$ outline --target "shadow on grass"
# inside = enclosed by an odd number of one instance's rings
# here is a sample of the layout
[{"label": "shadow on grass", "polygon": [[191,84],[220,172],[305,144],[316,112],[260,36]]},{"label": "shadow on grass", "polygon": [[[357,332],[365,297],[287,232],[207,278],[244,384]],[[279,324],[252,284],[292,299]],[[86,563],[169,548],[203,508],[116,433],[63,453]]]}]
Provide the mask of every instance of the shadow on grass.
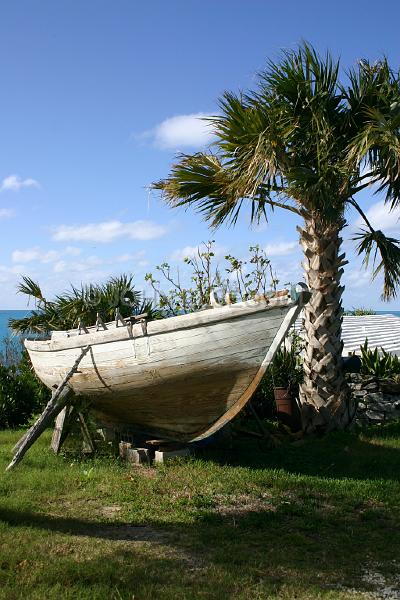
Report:
[{"label": "shadow on grass", "polygon": [[60,517],[26,511],[22,511],[5,508],[0,508],[0,520],[11,526],[25,526],[65,534],[77,536],[85,536],[118,541],[145,541],[160,542],[164,539],[165,535],[162,531],[146,525],[122,524],[113,525],[97,521],[91,521],[68,517]]},{"label": "shadow on grass", "polygon": [[[249,494],[243,483],[226,495],[201,490],[194,498],[176,496],[176,500],[191,516],[191,521],[165,523],[155,517],[137,525],[133,522],[116,523],[6,508],[0,508],[0,519],[11,528],[10,539],[24,540],[23,549],[7,547],[7,564],[4,568],[0,559],[0,585],[7,580],[7,600],[15,598],[66,598],[131,600],[133,591],[138,598],[193,599],[203,598],[222,599],[284,598],[284,600],[322,598],[338,585],[362,590],[368,587],[362,579],[366,570],[383,572],[389,581],[400,557],[400,537],[392,534],[398,530],[399,453],[395,438],[399,439],[399,426],[392,426],[362,434],[338,433],[296,444],[284,444],[272,451],[248,438],[236,439],[234,450],[227,452],[205,449],[198,453],[208,461],[266,470],[266,478],[273,478],[275,470],[280,469],[284,472],[258,492],[253,490],[251,477],[248,478]],[[21,557],[34,572],[30,581],[20,570]],[[316,477],[321,480],[291,477],[295,474]],[[11,585],[18,591],[12,595]]]},{"label": "shadow on grass", "polygon": [[281,469],[289,473],[326,478],[341,478],[363,480],[378,480],[400,481],[400,449],[385,442],[393,436],[400,437],[400,428],[398,423],[384,428],[371,430],[365,434],[343,433],[333,433],[321,438],[307,438],[293,442],[285,441],[272,450],[265,441],[240,437],[235,440],[232,448],[228,450],[214,449],[210,447],[198,450],[195,455],[218,464],[261,469]]},{"label": "shadow on grass", "polygon": [[[306,503],[293,499],[274,507],[266,503],[264,509],[220,513],[210,510],[200,513],[193,524],[176,523],[162,526],[158,523],[136,526],[128,523],[114,524],[5,509],[0,509],[0,518],[11,527],[25,526],[48,532],[128,543],[124,548],[117,547],[106,550],[97,545],[93,556],[89,553],[77,563],[56,554],[48,556],[52,566],[41,575],[40,582],[55,586],[60,578],[65,582],[80,581],[86,586],[102,583],[123,585],[142,593],[141,597],[156,597],[163,586],[168,586],[169,592],[163,597],[197,598],[201,587],[201,597],[226,598],[233,594],[235,598],[253,598],[251,590],[275,593],[282,586],[291,586],[295,589],[326,589],[339,583],[344,586],[355,587],[360,584],[363,567],[369,562],[384,564],[400,558],[400,541],[390,534],[395,526],[390,516],[378,511],[340,511],[338,507]],[[141,552],[134,542],[148,542],[170,548],[171,552],[161,550],[153,556]],[[193,585],[193,595],[182,593],[188,584]],[[195,582],[190,583],[196,571]]]}]

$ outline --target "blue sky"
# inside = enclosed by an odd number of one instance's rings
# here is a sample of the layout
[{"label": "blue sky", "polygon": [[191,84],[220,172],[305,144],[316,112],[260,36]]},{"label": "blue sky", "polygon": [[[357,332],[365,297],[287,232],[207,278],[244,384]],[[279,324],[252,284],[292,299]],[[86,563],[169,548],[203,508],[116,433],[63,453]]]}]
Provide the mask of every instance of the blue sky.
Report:
[{"label": "blue sky", "polygon": [[[166,175],[177,151],[195,151],[207,143],[207,133],[197,116],[217,112],[216,98],[226,89],[237,91],[254,86],[256,73],[283,48],[291,48],[304,38],[324,52],[328,47],[348,68],[363,56],[374,60],[386,53],[394,67],[399,68],[398,28],[400,5],[391,0],[324,3],[310,0],[277,2],[266,0],[180,0],[137,2],[130,0],[40,0],[20,0],[0,3],[0,73],[2,93],[0,97],[0,309],[25,308],[25,299],[15,294],[21,272],[39,280],[48,295],[64,290],[69,284],[102,279],[115,272],[135,272],[138,288],[143,288],[144,274],[166,259],[173,263],[202,241],[213,237],[221,255],[228,251],[245,258],[247,245],[257,243],[265,247],[282,282],[301,279],[301,256],[297,246],[296,221],[287,214],[274,213],[268,226],[250,230],[245,215],[235,229],[223,228],[211,234],[196,213],[170,210],[146,190],[149,183]],[[345,272],[345,307],[365,305],[377,308],[400,309],[398,301],[382,306],[378,282],[373,284],[352,254],[351,244],[344,242],[351,261]],[[377,197],[365,192],[365,204],[376,225],[393,235],[399,235],[398,214],[387,215]],[[348,214],[350,225],[344,233],[348,238],[357,216]]]}]

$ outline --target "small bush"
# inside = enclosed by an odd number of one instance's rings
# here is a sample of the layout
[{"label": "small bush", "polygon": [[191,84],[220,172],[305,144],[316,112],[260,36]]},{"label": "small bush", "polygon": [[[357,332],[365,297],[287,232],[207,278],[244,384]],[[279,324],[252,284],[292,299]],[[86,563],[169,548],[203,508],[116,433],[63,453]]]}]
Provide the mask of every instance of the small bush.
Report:
[{"label": "small bush", "polygon": [[24,350],[23,341],[21,337],[17,336],[7,336],[1,340],[0,345],[0,364],[4,366],[18,366],[21,360],[22,355]]},{"label": "small bush", "polygon": [[362,307],[356,307],[358,308],[354,308],[350,311],[345,311],[344,315],[351,316],[362,316],[375,315],[377,314],[375,310],[370,308]]},{"label": "small bush", "polygon": [[381,347],[380,352],[377,347],[373,350],[368,347],[368,339],[366,338],[364,345],[360,347],[361,351],[361,373],[385,379],[398,379],[400,376],[400,360],[398,356],[390,354]]},{"label": "small bush", "polygon": [[50,391],[40,382],[31,369],[26,354],[24,354],[18,366],[13,365],[11,366],[0,365],[0,429],[13,428],[21,427],[27,425],[35,413],[40,411],[50,396]]}]

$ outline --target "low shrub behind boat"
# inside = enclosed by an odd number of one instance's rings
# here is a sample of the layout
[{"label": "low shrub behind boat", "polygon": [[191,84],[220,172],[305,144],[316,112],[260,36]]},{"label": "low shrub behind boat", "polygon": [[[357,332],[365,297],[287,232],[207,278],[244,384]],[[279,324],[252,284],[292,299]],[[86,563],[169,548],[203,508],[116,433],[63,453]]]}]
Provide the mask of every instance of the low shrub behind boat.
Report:
[{"label": "low shrub behind boat", "polygon": [[34,415],[40,412],[49,399],[50,395],[50,391],[40,382],[32,370],[28,361],[27,355],[25,351],[18,365],[7,366],[0,363],[0,429],[11,429],[26,426],[32,419]]}]

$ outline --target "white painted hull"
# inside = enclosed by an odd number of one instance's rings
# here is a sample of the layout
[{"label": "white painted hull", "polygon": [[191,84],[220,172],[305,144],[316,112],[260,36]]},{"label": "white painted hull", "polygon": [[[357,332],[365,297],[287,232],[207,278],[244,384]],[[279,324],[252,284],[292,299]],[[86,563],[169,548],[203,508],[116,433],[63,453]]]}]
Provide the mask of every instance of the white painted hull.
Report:
[{"label": "white painted hull", "polygon": [[48,387],[57,386],[68,372],[83,348],[90,345],[90,349],[69,383],[74,392],[91,400],[93,410],[101,422],[117,428],[132,428],[154,436],[187,441],[194,441],[210,435],[237,414],[253,393],[281,341],[300,310],[300,303],[278,298],[268,303],[264,300],[246,302],[149,323],[145,332],[140,323],[131,327],[107,324],[107,331],[91,329],[81,336],[74,332],[54,332],[49,341],[25,341],[35,372]]}]

